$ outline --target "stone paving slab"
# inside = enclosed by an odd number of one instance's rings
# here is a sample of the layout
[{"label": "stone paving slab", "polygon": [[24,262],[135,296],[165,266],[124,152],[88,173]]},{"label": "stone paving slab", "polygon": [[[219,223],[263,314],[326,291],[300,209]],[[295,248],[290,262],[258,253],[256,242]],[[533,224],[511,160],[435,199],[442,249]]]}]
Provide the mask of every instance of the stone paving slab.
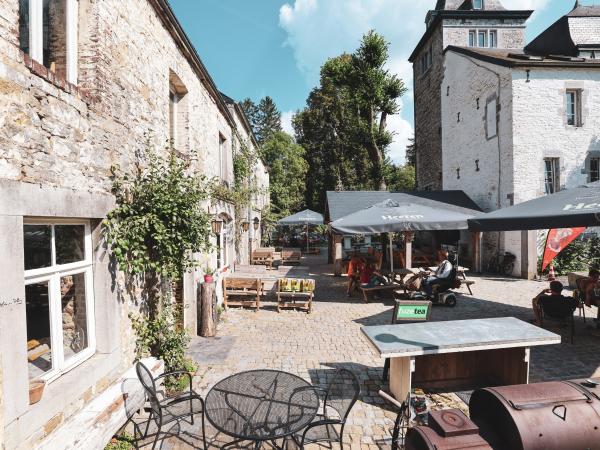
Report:
[{"label": "stone paving slab", "polygon": [[[324,386],[337,367],[351,369],[359,378],[362,390],[361,397],[349,417],[344,440],[346,449],[390,449],[390,436],[396,411],[377,395],[379,390],[389,391],[389,386],[381,381],[383,370],[383,361],[360,330],[364,325],[386,325],[390,323],[393,309],[393,299],[386,298],[364,303],[358,292],[351,299],[345,296],[346,278],[333,278],[332,266],[325,264],[325,257],[309,257],[310,275],[318,281],[313,314],[294,311],[276,312],[275,303],[267,301],[260,312],[230,308],[218,328],[219,339],[195,339],[189,353],[201,364],[194,381],[197,391],[204,396],[216,382],[231,374],[245,370],[267,368],[287,371],[298,375],[315,384]],[[548,285],[542,282],[469,275],[477,283],[473,286],[474,296],[466,295],[466,290],[461,290],[456,308],[434,307],[431,321],[437,321],[505,317],[514,317],[526,321],[532,318],[531,299]],[[562,344],[531,349],[530,382],[600,376],[600,337],[593,336],[586,327],[592,325],[591,317],[595,317],[596,309],[586,308],[587,324],[580,318],[576,319],[575,344],[569,344],[567,328],[548,328],[562,337]],[[211,449],[219,448],[228,438],[209,428],[207,432]],[[181,449],[196,448],[188,442],[168,438],[162,448]]]}]

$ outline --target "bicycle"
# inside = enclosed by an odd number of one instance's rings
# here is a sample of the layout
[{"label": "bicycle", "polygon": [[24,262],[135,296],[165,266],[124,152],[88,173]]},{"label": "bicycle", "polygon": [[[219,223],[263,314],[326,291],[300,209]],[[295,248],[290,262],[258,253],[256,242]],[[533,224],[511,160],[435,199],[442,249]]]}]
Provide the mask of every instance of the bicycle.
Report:
[{"label": "bicycle", "polygon": [[401,403],[391,396],[383,391],[379,391],[379,395],[399,409],[399,411],[395,420],[392,435],[392,439],[391,450],[401,450],[405,448],[405,440],[410,424],[410,395],[409,393],[405,401]]},{"label": "bicycle", "polygon": [[512,275],[515,267],[516,259],[515,255],[507,251],[503,252],[505,253],[497,252],[491,256],[489,260],[486,268],[488,272],[497,273],[501,275],[508,276]]}]

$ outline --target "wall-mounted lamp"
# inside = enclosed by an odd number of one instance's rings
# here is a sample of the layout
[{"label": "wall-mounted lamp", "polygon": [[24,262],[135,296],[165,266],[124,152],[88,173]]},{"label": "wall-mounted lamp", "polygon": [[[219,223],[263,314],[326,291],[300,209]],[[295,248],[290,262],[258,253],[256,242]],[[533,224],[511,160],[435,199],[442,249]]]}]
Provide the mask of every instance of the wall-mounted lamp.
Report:
[{"label": "wall-mounted lamp", "polygon": [[214,218],[211,223],[212,226],[212,230],[215,235],[217,235],[221,234],[222,231],[223,221],[218,219],[219,218]]},{"label": "wall-mounted lamp", "polygon": [[257,231],[259,229],[260,221],[256,216],[253,221],[253,226],[255,231]]}]

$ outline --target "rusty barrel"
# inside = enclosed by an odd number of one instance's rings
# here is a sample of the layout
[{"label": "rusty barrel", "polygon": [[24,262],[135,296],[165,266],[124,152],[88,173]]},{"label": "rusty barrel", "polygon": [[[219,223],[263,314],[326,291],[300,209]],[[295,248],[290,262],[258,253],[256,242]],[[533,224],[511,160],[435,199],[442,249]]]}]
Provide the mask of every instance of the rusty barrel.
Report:
[{"label": "rusty barrel", "polygon": [[469,403],[470,419],[479,425],[485,424],[502,442],[502,449],[521,450],[600,450],[600,389],[584,380],[574,380],[529,384],[479,389],[474,392]]},{"label": "rusty barrel", "polygon": [[478,427],[467,417],[460,410],[454,409],[432,412],[431,411],[429,419],[429,426],[425,427],[416,427],[409,430],[406,437],[405,450],[456,450],[460,449],[481,450],[492,450],[492,447],[480,436]]}]

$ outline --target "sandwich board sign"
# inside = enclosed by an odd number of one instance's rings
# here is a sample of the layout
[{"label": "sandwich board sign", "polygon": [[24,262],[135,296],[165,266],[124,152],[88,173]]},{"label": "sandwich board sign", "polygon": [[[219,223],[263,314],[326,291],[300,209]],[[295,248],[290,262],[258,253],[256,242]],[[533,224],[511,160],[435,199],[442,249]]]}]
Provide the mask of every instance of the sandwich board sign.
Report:
[{"label": "sandwich board sign", "polygon": [[396,301],[393,316],[393,324],[397,324],[409,322],[424,322],[429,320],[431,313],[432,305],[432,301]]}]

